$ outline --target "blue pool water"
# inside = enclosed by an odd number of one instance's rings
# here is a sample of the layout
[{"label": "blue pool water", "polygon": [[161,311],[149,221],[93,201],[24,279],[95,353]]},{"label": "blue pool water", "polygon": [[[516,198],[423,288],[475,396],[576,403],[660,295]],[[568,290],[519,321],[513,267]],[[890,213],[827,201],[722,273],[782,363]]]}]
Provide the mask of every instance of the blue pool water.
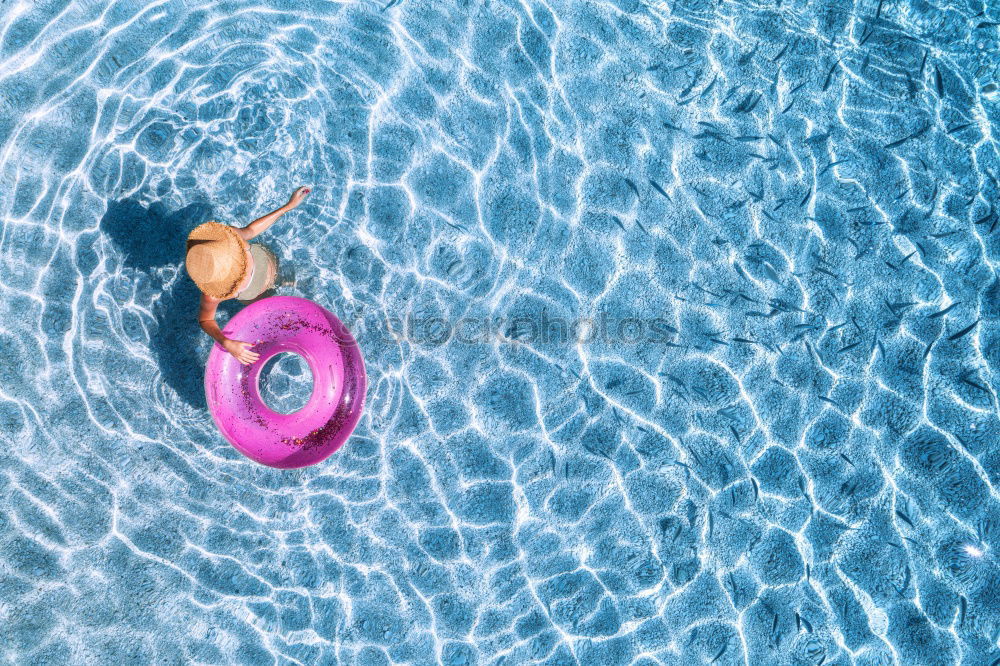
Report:
[{"label": "blue pool water", "polygon": [[[157,2],[9,1],[0,7],[0,660],[13,663],[472,664],[995,664],[1000,655],[1000,419],[1000,276],[997,7],[981,0],[826,2],[453,0]],[[195,323],[197,291],[181,267],[186,232],[207,218],[241,225],[285,202],[295,185],[315,191],[261,239],[281,258],[281,293],[310,297],[336,312],[360,339],[370,375],[366,414],[350,443],[323,464],[290,472],[261,467],[240,456],[217,432],[206,408],[201,376],[210,341]],[[265,388],[273,405],[287,411],[301,404],[309,373],[292,357],[274,365]]]}]

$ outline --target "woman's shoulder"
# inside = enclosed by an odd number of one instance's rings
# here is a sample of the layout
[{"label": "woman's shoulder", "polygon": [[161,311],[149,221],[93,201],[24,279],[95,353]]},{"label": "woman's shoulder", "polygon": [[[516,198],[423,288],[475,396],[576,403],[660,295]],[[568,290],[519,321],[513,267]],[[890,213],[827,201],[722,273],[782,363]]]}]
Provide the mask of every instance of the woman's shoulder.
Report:
[{"label": "woman's shoulder", "polygon": [[214,310],[216,306],[220,303],[226,299],[222,299],[210,296],[202,292],[201,296],[200,305],[202,310],[209,309]]}]

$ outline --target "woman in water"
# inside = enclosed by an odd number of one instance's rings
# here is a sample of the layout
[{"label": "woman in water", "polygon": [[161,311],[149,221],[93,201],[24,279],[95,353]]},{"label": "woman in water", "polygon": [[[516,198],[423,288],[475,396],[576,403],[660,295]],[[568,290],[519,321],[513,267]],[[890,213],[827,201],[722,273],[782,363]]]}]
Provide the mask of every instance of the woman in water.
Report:
[{"label": "woman in water", "polygon": [[210,221],[196,227],[188,237],[185,265],[187,272],[202,292],[198,317],[201,328],[227,351],[243,364],[254,363],[260,355],[252,351],[253,343],[226,338],[215,320],[218,303],[234,297],[242,301],[250,301],[272,287],[277,273],[277,267],[273,256],[260,245],[247,243],[265,231],[284,214],[300,205],[311,189],[300,187],[295,190],[286,204],[242,228],[237,228]]}]

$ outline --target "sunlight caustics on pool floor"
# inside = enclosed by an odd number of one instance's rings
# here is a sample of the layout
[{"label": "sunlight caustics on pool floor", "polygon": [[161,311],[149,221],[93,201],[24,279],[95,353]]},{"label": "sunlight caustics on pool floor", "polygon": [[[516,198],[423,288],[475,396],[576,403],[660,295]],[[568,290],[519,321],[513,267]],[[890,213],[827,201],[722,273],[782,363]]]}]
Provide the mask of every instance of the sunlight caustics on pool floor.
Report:
[{"label": "sunlight caustics on pool floor", "polygon": [[[470,664],[994,664],[1000,656],[1000,446],[1000,277],[998,110],[1000,8],[982,0],[732,1],[545,0],[128,2],[10,1],[0,5],[0,537],[0,660],[13,663]],[[263,467],[243,457],[218,434],[206,408],[202,373],[210,342],[195,322],[198,292],[182,268],[185,236],[208,218],[240,226],[282,204],[298,184],[314,191],[261,239],[281,260],[279,293],[311,298],[338,315],[362,345],[369,379],[366,412],[352,440],[321,465],[289,472]],[[308,371],[292,359],[269,367],[264,390],[278,408],[289,412],[308,398]]]}]

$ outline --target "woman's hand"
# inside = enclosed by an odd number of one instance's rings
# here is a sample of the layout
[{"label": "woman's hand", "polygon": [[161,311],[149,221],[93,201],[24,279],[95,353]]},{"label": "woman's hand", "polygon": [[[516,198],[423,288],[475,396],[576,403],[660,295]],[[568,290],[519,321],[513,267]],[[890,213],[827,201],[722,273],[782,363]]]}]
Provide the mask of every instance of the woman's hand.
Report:
[{"label": "woman's hand", "polygon": [[255,220],[245,227],[237,231],[244,240],[248,241],[256,237],[265,231],[272,225],[285,213],[295,208],[302,203],[305,197],[311,190],[306,186],[302,186],[295,190],[286,204],[262,217]]},{"label": "woman's hand", "polygon": [[250,343],[227,338],[222,344],[223,348],[237,359],[241,363],[245,365],[258,361],[259,354],[250,350],[254,345]]},{"label": "woman's hand", "polygon": [[296,189],[292,194],[287,204],[287,208],[293,209],[302,203],[307,194],[311,191],[309,187],[303,186]]}]

